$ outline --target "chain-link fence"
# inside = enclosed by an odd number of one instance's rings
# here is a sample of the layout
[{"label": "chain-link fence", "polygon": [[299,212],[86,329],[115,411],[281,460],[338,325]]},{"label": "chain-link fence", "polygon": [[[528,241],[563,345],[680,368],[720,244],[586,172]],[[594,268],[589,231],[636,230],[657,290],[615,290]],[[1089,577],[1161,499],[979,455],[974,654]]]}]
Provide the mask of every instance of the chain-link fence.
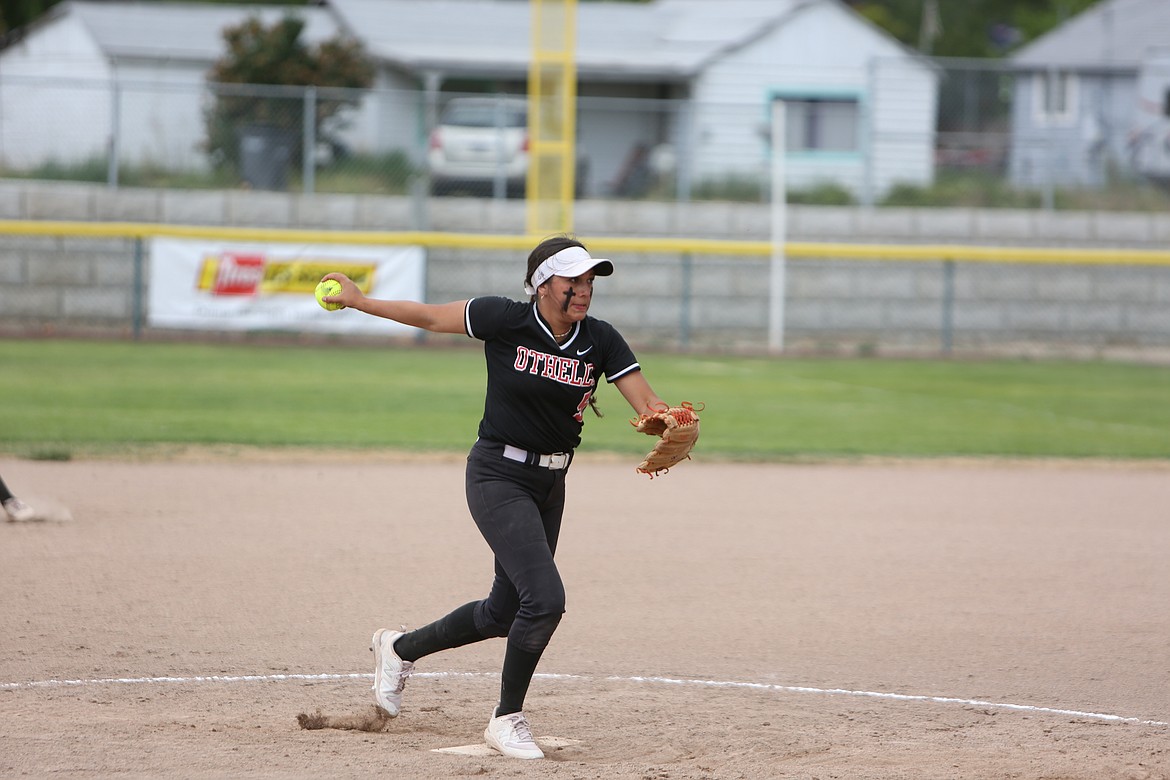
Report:
[{"label": "chain-link fence", "polygon": [[[194,188],[242,187],[280,191],[365,194],[438,194],[504,197],[523,194],[526,118],[512,96],[450,93],[59,79],[0,76],[0,176],[93,181],[119,186]],[[804,92],[778,89],[770,98],[786,102],[789,203],[1147,210],[1170,207],[1170,63],[1149,65],[1139,75],[1016,72],[1000,61],[932,61],[933,84],[909,78],[905,63],[875,60],[861,86]],[[581,198],[764,201],[769,200],[770,110],[766,104],[727,101],[716,94],[684,100],[606,94],[584,88],[577,104],[577,192]]]},{"label": "chain-link fence", "polygon": [[[1170,264],[1034,263],[1006,252],[996,262],[917,258],[897,256],[895,246],[870,244],[889,259],[789,257],[783,294],[783,349],[790,354],[875,355],[980,355],[1167,360],[1170,350]],[[0,239],[0,335],[81,334],[168,338],[227,333],[269,336],[278,333],[330,337],[311,318],[318,312],[309,288],[223,292],[250,314],[281,298],[280,306],[301,307],[289,317],[274,315],[262,326],[254,318],[234,322],[224,319],[181,328],[161,323],[169,305],[196,306],[217,316],[220,302],[207,271],[230,257],[246,259],[258,273],[283,284],[282,267],[308,256],[316,266],[347,262],[335,251],[306,248],[292,231],[261,245],[220,238],[211,225],[192,250],[201,260],[186,271],[156,264],[149,240],[78,235],[42,236],[3,235]],[[615,324],[637,346],[700,351],[767,351],[771,346],[771,316],[777,302],[770,294],[771,265],[768,257],[630,247],[611,253],[620,272],[599,281],[593,314]],[[519,298],[526,250],[482,249],[462,234],[464,249],[437,241],[427,248],[420,296],[428,302],[443,302],[493,294]],[[842,226],[851,210],[797,207],[797,223],[835,217]],[[504,211],[484,211],[477,222],[468,211],[457,209],[470,232],[486,230]],[[624,208],[629,219],[654,221],[656,203],[630,203]],[[741,226],[753,223],[752,206],[738,205],[725,210],[726,219]],[[314,201],[328,209],[330,200],[348,196],[317,196]],[[504,212],[523,212],[523,203],[507,203]],[[75,185],[63,195],[73,198]]]},{"label": "chain-link fence", "polygon": [[[1138,72],[1015,71],[1010,64],[985,60],[938,60],[941,69],[934,203],[1047,209],[1160,210],[1170,206],[1170,65],[1147,64]],[[931,196],[918,201],[922,205],[932,205]],[[893,198],[892,202],[909,202],[906,198]]]},{"label": "chain-link fence", "polygon": [[[215,225],[522,233],[524,135],[522,84],[503,85],[504,94],[62,80],[0,75],[0,179],[41,181],[0,182],[0,210],[8,217],[172,222]],[[929,84],[899,63],[874,62],[862,86],[776,91],[769,100],[784,100],[789,240],[1161,248],[1170,240],[1165,184],[1170,175],[1170,65],[1149,64],[1138,76],[1014,72],[1004,63],[934,60]],[[785,345],[816,352],[965,351],[1010,354],[1160,354],[1170,346],[1170,268],[1162,267],[789,259]],[[578,100],[577,230],[584,236],[684,236],[766,240],[769,235],[771,105],[733,103],[717,93],[679,100],[614,89],[583,89]],[[634,340],[663,347],[763,349],[768,345],[768,260],[672,252],[622,255],[623,270],[599,294],[596,313],[631,331]],[[0,328],[14,333],[142,328],[148,279],[134,242],[4,236],[0,241]],[[452,300],[478,294],[516,295],[517,257],[434,247],[427,254],[426,300]],[[55,190],[43,180],[95,183]]]}]

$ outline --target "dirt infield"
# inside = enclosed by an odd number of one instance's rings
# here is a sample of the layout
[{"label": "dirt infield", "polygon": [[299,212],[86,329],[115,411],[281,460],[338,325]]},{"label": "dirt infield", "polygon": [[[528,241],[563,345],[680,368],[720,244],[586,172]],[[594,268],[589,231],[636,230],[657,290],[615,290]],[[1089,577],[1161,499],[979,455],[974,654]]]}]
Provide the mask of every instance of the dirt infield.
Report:
[{"label": "dirt infield", "polygon": [[690,463],[652,482],[624,463],[584,460],[574,465],[560,556],[569,609],[539,669],[526,707],[537,734],[575,740],[540,762],[441,754],[432,749],[478,742],[497,691],[502,642],[486,642],[423,659],[406,690],[403,715],[379,732],[301,729],[297,715],[358,716],[371,712],[369,635],[381,625],[418,625],[484,593],[492,562],[463,505],[461,459],[242,457],[52,463],[0,458],[0,473],[17,494],[56,513],[53,520],[0,526],[0,775],[95,777],[534,777],[678,780],[721,778],[1170,778],[1170,468],[1164,465],[961,463],[754,465]]}]

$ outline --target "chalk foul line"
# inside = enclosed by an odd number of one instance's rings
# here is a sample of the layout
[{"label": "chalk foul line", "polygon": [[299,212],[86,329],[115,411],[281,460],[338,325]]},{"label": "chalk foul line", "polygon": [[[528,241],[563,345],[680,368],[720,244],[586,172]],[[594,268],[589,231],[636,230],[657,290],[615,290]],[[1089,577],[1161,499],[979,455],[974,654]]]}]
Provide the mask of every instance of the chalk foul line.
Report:
[{"label": "chalk foul line", "polygon": [[[754,690],[787,693],[855,697],[964,706],[1052,715],[1057,715],[1111,722],[1164,727],[1170,726],[1169,722],[1078,710],[949,697],[761,683],[644,676],[618,676],[596,677],[584,675],[537,673],[535,679],[593,682],[610,682]],[[18,690],[116,685],[186,684],[306,681],[312,682],[358,680],[373,680],[373,674],[341,674],[214,675],[177,677],[167,676],[56,680],[0,683],[0,690]],[[498,678],[498,673],[474,672],[419,672],[411,676],[418,678]]]}]

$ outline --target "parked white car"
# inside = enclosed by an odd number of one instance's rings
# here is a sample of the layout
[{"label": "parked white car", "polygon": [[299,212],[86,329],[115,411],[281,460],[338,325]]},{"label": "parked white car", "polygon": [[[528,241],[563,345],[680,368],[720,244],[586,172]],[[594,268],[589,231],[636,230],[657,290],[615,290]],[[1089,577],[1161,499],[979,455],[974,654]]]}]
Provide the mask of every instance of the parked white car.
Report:
[{"label": "parked white car", "polygon": [[[496,96],[451,98],[442,109],[438,123],[431,135],[428,150],[428,163],[431,179],[431,192],[436,195],[458,192],[476,196],[521,197],[525,194],[529,157],[527,102],[524,97],[496,95]],[[578,155],[575,189],[579,197],[584,191],[587,169],[583,156]]]},{"label": "parked white car", "polygon": [[527,104],[524,98],[489,96],[451,99],[443,108],[438,123],[430,138],[428,153],[432,193],[437,195],[457,191],[480,196],[523,196],[529,161],[529,145],[527,125]]}]

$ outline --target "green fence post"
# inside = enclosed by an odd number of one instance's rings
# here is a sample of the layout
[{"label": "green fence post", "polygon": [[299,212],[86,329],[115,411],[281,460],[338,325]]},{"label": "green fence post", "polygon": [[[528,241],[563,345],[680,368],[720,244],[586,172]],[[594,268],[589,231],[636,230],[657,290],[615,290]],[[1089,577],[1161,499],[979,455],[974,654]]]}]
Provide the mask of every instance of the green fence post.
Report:
[{"label": "green fence post", "polygon": [[144,300],[144,261],[143,238],[139,236],[134,239],[133,291],[132,298],[132,328],[134,341],[140,340],[143,326]]},{"label": "green fence post", "polygon": [[942,353],[950,356],[953,347],[954,309],[954,285],[955,265],[954,260],[943,260],[943,289],[942,312]]}]

